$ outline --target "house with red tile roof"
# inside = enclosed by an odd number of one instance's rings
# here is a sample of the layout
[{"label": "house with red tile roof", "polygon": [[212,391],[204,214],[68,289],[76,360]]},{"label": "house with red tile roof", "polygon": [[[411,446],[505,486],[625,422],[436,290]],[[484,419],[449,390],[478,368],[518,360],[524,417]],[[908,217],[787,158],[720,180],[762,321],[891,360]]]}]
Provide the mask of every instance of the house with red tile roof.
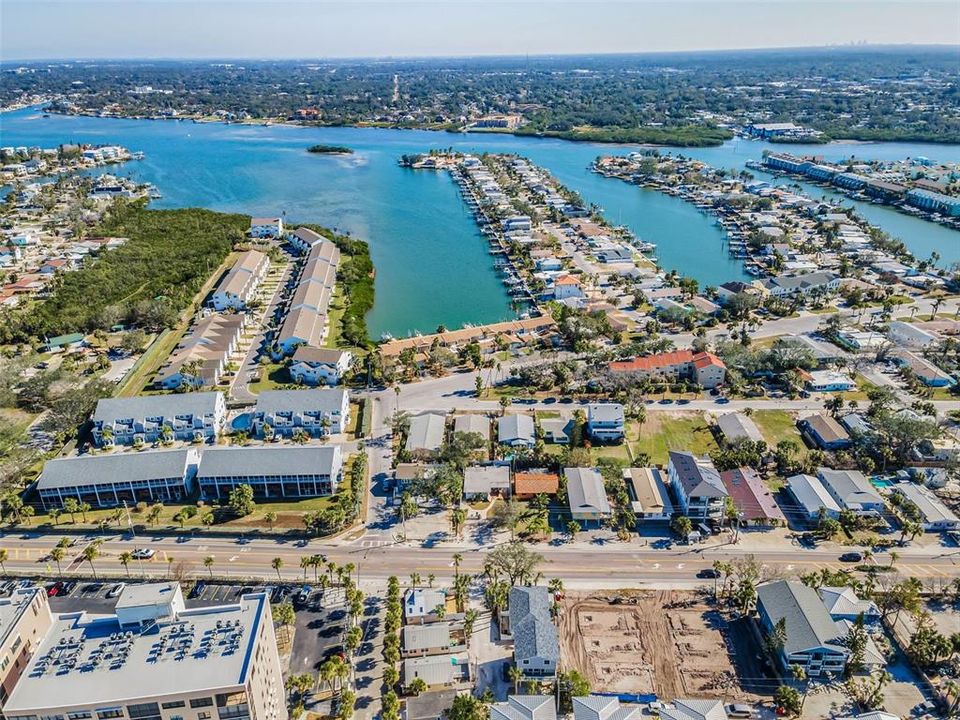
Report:
[{"label": "house with red tile roof", "polygon": [[726,366],[721,359],[709,352],[696,353],[688,349],[634,358],[628,361],[618,361],[609,363],[608,368],[610,372],[617,374],[630,374],[663,382],[675,382],[681,380],[691,380],[706,389],[713,389],[725,381]]}]

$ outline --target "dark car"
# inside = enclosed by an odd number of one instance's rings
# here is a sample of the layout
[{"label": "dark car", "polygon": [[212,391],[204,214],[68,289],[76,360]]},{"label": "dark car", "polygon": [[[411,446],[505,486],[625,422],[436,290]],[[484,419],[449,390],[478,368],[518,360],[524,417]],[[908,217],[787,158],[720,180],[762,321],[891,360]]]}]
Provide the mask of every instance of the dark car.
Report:
[{"label": "dark car", "polygon": [[195,585],[189,594],[188,599],[193,599],[197,598],[201,596],[206,587],[206,583],[202,581],[198,581]]},{"label": "dark car", "polygon": [[60,593],[60,594],[64,596],[68,596],[76,589],[77,585],[77,581],[69,581],[65,583],[65,584]]},{"label": "dark car", "polygon": [[706,568],[701,570],[697,573],[696,577],[702,579],[716,579],[720,577],[720,572],[715,569],[711,568]]},{"label": "dark car", "polygon": [[862,554],[858,552],[847,552],[840,555],[839,560],[843,562],[861,562],[863,558]]}]

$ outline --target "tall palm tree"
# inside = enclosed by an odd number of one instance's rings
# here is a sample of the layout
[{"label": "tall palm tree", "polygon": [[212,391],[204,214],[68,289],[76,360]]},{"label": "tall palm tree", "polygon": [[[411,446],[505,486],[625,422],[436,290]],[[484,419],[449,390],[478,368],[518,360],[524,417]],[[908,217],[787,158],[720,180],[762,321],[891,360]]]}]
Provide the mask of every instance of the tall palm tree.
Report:
[{"label": "tall palm tree", "polygon": [[215,556],[209,555],[204,557],[203,562],[204,567],[208,569],[210,577],[212,578],[212,568],[215,562]]},{"label": "tall palm tree", "polygon": [[283,558],[279,557],[274,557],[271,562],[271,566],[276,572],[278,577],[278,581],[282,580],[281,576],[280,571],[284,564]]},{"label": "tall palm tree", "polygon": [[0,568],[6,576],[7,572],[5,566],[5,562],[8,560],[9,554],[7,549],[0,549]]},{"label": "tall palm tree", "polygon": [[127,576],[130,577],[129,564],[133,558],[132,553],[128,551],[120,552],[119,558],[119,562],[122,564],[126,571]]},{"label": "tall palm tree", "polygon": [[463,555],[460,553],[455,553],[453,556],[453,562],[455,573],[455,577],[459,575],[460,566],[463,560]]},{"label": "tall palm tree", "polygon": [[307,577],[307,571],[311,565],[312,559],[310,556],[301,556],[299,561],[299,565],[303,572],[303,577],[305,581]]},{"label": "tall palm tree", "polygon": [[58,575],[62,576],[61,563],[65,556],[65,549],[62,547],[57,546],[57,547],[52,548],[49,554],[50,559],[54,561],[57,565]]},{"label": "tall palm tree", "polygon": [[95,579],[97,579],[96,568],[95,570],[94,562],[100,555],[99,542],[92,542],[83,549],[82,558],[90,564],[92,573]]},{"label": "tall palm tree", "polygon": [[519,684],[523,677],[523,672],[517,665],[511,665],[508,670],[508,676],[514,685],[514,695],[518,694],[519,690]]}]

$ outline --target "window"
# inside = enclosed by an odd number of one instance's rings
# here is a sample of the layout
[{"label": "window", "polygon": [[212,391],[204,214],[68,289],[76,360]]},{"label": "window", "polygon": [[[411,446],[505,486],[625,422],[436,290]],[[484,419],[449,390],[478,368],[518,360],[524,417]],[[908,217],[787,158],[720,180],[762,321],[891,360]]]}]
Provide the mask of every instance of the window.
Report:
[{"label": "window", "polygon": [[158,720],[160,716],[160,710],[157,703],[143,703],[127,706],[127,711],[131,720]]},{"label": "window", "polygon": [[172,709],[181,708],[185,707],[185,702],[181,700],[177,701],[165,702],[160,705],[164,709]]},{"label": "window", "polygon": [[121,718],[125,716],[122,708],[104,708],[96,710],[99,720],[105,720],[111,718]]},{"label": "window", "polygon": [[198,713],[198,720],[209,720],[212,714],[208,711],[203,711]]},{"label": "window", "polygon": [[68,720],[87,720],[93,717],[91,712],[85,711],[77,712],[68,713],[67,716]]},{"label": "window", "polygon": [[196,708],[208,707],[213,705],[213,699],[209,697],[203,698],[190,699],[190,707],[195,709]]}]

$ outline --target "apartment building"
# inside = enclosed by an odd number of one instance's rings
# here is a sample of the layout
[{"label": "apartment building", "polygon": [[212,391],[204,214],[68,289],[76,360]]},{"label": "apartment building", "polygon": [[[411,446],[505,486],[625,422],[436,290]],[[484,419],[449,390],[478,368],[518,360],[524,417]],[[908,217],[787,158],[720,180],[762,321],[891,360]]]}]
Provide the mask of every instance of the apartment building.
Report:
[{"label": "apartment building", "polygon": [[726,367],[721,359],[708,352],[695,353],[691,350],[676,351],[635,358],[628,361],[617,361],[609,363],[608,368],[612,374],[626,374],[640,378],[648,378],[654,382],[672,383],[682,380],[692,381],[706,389],[713,389],[725,381]]},{"label": "apartment building", "polygon": [[37,648],[51,626],[53,621],[46,593],[41,586],[16,589],[9,597],[0,598],[0,709],[5,709],[5,704]]},{"label": "apartment building", "polygon": [[272,434],[288,437],[300,429],[313,437],[343,433],[349,421],[349,392],[345,389],[315,389],[317,390],[266,391],[259,394],[253,416],[252,425],[259,438]]},{"label": "apartment building", "polygon": [[99,446],[129,445],[139,440],[145,443],[152,443],[160,439],[165,432],[172,435],[172,439],[188,441],[215,439],[222,431],[226,417],[226,406],[223,394],[219,392],[200,392],[169,395],[144,396],[128,398],[109,398],[98,401],[92,420],[92,432],[95,444]]},{"label": "apartment building", "polygon": [[3,708],[7,720],[46,720],[67,718],[75,720],[286,720],[285,693],[269,601],[264,593],[246,594],[233,604],[185,610],[170,582],[130,587],[120,597],[114,615],[93,615],[81,612],[63,614],[55,618]]},{"label": "apartment building", "polygon": [[700,458],[689,452],[670,451],[669,456],[668,475],[671,486],[678,501],[680,513],[688,517],[697,519],[718,518],[722,516],[726,498],[728,494],[719,473],[708,458]]},{"label": "apartment building", "polygon": [[167,389],[211,387],[219,383],[233,354],[237,351],[247,319],[244,313],[232,314],[212,314],[198,322],[182,339],[173,353],[157,374],[155,381],[158,386]]},{"label": "apartment building", "polygon": [[306,256],[287,310],[287,314],[277,335],[276,342],[278,351],[284,355],[291,355],[299,346],[320,347],[326,338],[328,326],[328,312],[336,281],[336,272],[341,256],[339,249],[331,241],[321,240],[311,246]]},{"label": "apartment building", "polygon": [[244,310],[255,295],[259,285],[268,272],[270,263],[267,254],[254,250],[249,250],[240,254],[235,263],[219,282],[211,297],[211,304],[217,311],[234,310]]},{"label": "apartment building", "polygon": [[337,385],[349,370],[353,360],[353,355],[350,351],[328,348],[321,348],[301,346],[294,351],[288,370],[292,380],[296,383],[315,386],[320,385]]},{"label": "apartment building", "polygon": [[256,497],[274,498],[327,496],[335,492],[342,477],[343,458],[340,445],[312,445],[238,448],[232,447],[208,448],[203,454],[196,473],[196,480],[204,498],[226,498],[235,487],[244,484],[251,486]]}]

